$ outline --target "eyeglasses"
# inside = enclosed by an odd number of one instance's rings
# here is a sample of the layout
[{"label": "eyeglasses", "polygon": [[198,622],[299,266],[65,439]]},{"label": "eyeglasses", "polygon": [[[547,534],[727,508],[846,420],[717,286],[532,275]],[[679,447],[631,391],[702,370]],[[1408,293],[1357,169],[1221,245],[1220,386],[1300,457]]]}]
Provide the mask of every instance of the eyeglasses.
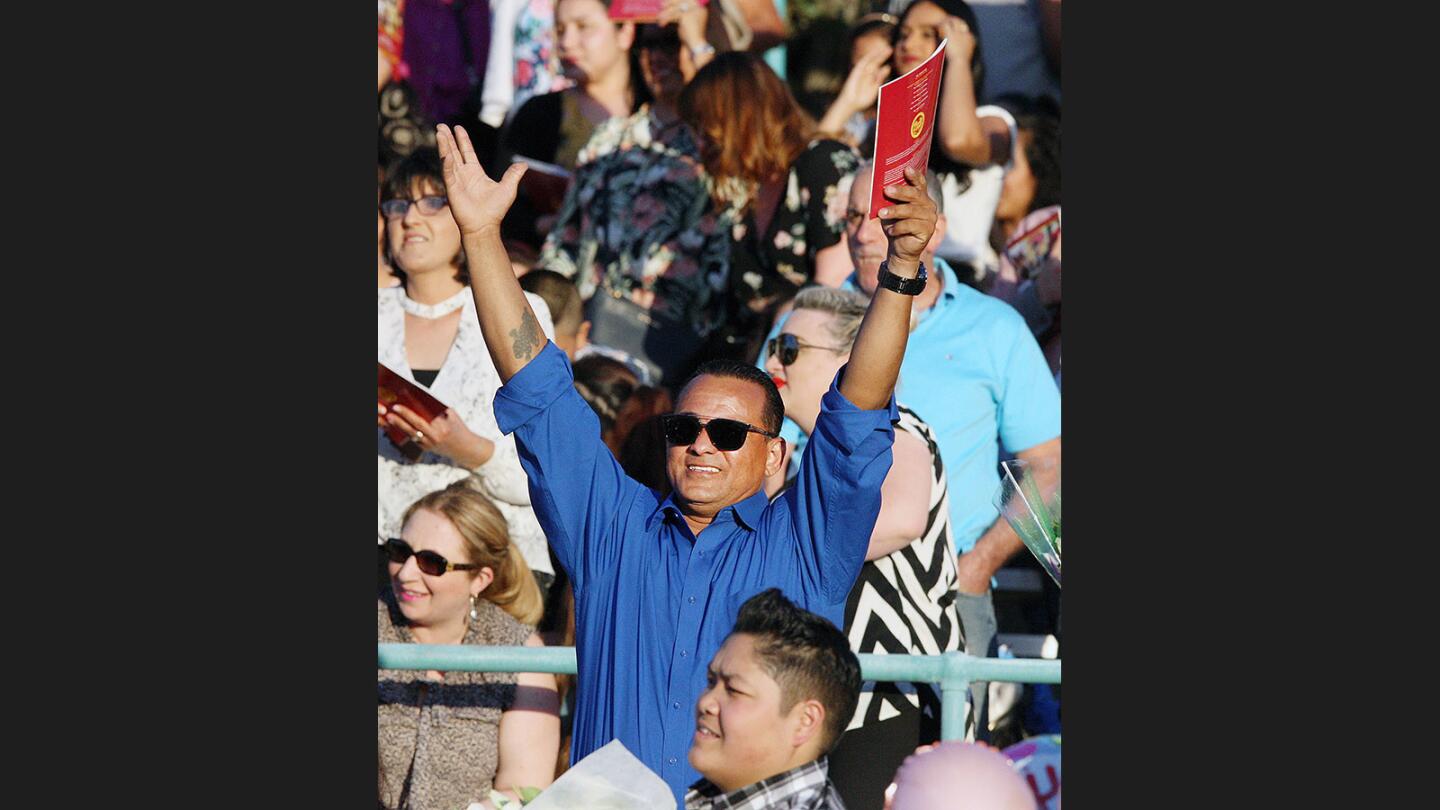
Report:
[{"label": "eyeglasses", "polygon": [[801,342],[793,333],[782,333],[769,341],[767,345],[768,353],[777,357],[783,366],[790,366],[795,362],[801,350],[808,348],[817,348],[839,353],[844,353],[845,349],[815,345]]},{"label": "eyeglasses", "polygon": [[746,441],[749,433],[754,432],[770,438],[778,437],[778,433],[773,433],[736,420],[717,418],[703,422],[696,416],[689,414],[667,414],[662,417],[662,426],[667,442],[671,445],[690,445],[697,439],[702,429],[706,431],[712,444],[721,451],[734,451],[740,449]]},{"label": "eyeglasses", "polygon": [[429,195],[413,201],[411,200],[398,198],[386,200],[379,204],[380,210],[388,219],[395,220],[401,219],[406,216],[411,205],[415,204],[423,215],[433,215],[441,211],[448,203],[447,197],[442,195]]},{"label": "eyeglasses", "polygon": [[440,576],[452,570],[475,570],[484,566],[477,564],[461,564],[451,563],[438,553],[428,550],[414,551],[409,544],[399,538],[390,538],[384,543],[384,548],[390,561],[402,565],[413,555],[416,559],[417,565],[423,573],[433,576]]}]

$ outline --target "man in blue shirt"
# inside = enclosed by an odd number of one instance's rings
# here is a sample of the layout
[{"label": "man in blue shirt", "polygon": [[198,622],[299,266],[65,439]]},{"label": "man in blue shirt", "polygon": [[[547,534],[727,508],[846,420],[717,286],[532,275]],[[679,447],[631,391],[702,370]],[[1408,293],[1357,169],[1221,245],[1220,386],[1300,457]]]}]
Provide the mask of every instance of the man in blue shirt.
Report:
[{"label": "man in blue shirt", "polygon": [[570,367],[562,352],[548,344],[511,270],[499,236],[499,223],[513,200],[523,166],[512,166],[498,183],[485,175],[462,128],[437,127],[450,209],[460,227],[482,332],[503,381],[494,406],[501,430],[514,433],[538,518],[575,591],[578,676],[571,760],[576,761],[615,738],[666,781],[679,799],[699,775],[686,758],[697,728],[691,706],[705,689],[706,665],[727,636],[744,601],[759,591],[778,586],[795,604],[841,624],[846,597],[859,572],[880,506],[880,486],[891,464],[893,389],[905,347],[912,296],[922,289],[920,255],[934,235],[936,213],[922,177],[909,170],[906,182],[888,190],[893,203],[884,211],[889,270],[869,307],[850,357],[826,395],[796,485],[770,505],[761,485],[783,463],[784,443],[777,435],[784,408],[769,376],[741,363],[706,364],[679,393],[675,414],[666,416],[667,474],[674,491],[666,498],[627,477],[601,440],[598,419],[573,388]]},{"label": "man in blue shirt", "polygon": [[[995,619],[990,587],[993,574],[1024,545],[992,503],[1000,484],[998,467],[1000,447],[1031,464],[1043,485],[1059,476],[1061,450],[1060,393],[1041,350],[1023,317],[1012,306],[961,283],[952,269],[932,253],[941,240],[936,237],[921,255],[924,263],[934,268],[928,287],[914,297],[911,335],[899,376],[898,395],[926,419],[935,433],[948,480],[952,535],[957,553],[958,601],[968,654],[995,656]],[[885,234],[863,216],[868,207],[869,166],[862,166],[855,177],[847,210],[846,236],[855,271],[844,286],[873,296],[877,288],[877,271],[887,252]],[[975,683],[971,688],[979,734],[986,736],[986,683]],[[943,211],[935,233],[945,234]],[[928,186],[938,197],[938,183]]]}]

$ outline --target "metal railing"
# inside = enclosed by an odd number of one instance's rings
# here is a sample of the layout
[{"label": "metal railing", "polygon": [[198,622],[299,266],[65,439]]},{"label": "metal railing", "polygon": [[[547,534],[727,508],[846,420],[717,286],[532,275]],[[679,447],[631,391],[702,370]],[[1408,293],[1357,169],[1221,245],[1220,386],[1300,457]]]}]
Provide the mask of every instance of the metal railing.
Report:
[{"label": "metal railing", "polygon": [[[871,681],[896,682],[924,682],[940,684],[942,704],[941,739],[956,740],[963,737],[965,697],[972,681],[988,681],[1030,683],[1061,683],[1061,660],[978,658],[958,651],[939,655],[901,655],[859,654],[862,678]],[[574,647],[535,647],[380,643],[378,647],[378,666],[382,669],[487,672],[539,672],[576,675],[577,662]]]}]

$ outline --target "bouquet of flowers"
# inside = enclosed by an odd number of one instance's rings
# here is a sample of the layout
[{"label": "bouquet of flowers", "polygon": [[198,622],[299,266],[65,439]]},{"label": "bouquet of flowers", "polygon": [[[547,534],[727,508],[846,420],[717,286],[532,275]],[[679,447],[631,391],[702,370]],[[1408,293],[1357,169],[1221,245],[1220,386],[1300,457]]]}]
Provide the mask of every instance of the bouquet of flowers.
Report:
[{"label": "bouquet of flowers", "polygon": [[1003,478],[993,502],[1009,524],[1057,584],[1061,584],[1061,491],[1059,471],[1052,462],[1038,468],[1021,458],[1002,462]]}]

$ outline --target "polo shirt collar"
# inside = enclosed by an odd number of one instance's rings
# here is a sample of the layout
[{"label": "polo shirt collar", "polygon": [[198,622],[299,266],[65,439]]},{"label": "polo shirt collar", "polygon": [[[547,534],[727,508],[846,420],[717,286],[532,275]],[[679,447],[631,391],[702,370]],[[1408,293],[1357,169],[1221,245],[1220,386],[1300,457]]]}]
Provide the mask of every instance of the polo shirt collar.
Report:
[{"label": "polo shirt collar", "polygon": [[[942,279],[943,285],[942,292],[930,309],[938,309],[953,303],[958,297],[957,289],[960,283],[954,269],[942,258],[936,255],[933,259],[934,274]],[[846,289],[857,291],[862,291],[858,281],[858,273],[853,271],[840,286]]]}]

